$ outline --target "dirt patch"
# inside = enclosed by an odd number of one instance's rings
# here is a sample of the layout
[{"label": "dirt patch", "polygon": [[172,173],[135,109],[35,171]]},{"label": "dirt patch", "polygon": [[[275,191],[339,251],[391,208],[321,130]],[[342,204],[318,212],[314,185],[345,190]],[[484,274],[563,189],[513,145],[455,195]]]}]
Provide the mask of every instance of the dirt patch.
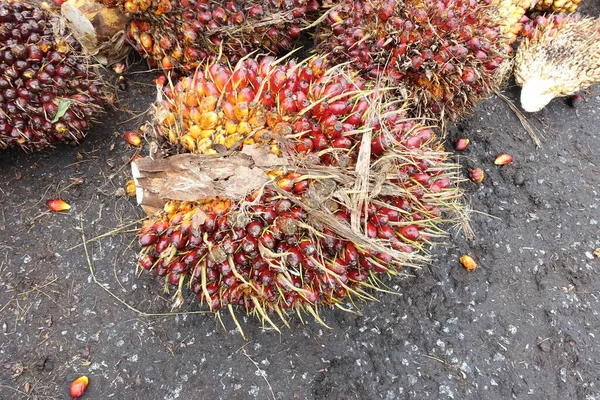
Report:
[{"label": "dirt patch", "polygon": [[[459,232],[434,251],[434,264],[415,273],[416,277],[388,281],[399,295],[377,295],[381,302],[362,305],[362,317],[339,310],[323,310],[322,317],[333,329],[326,329],[308,318],[304,324],[296,318],[282,334],[263,329],[256,320],[240,318],[249,341],[245,343],[226,318],[226,331],[212,315],[139,316],[94,283],[82,245],[82,232],[89,239],[120,228],[119,234],[110,234],[88,245],[97,279],[123,300],[148,313],[169,312],[170,296],[160,292],[161,282],[135,275],[135,227],[143,212],[121,191],[130,175],[128,162],[137,152],[122,139],[122,132],[137,127],[144,119],[143,112],[154,99],[153,76],[138,66],[129,70],[129,88],[120,95],[131,110],[108,113],[80,147],[66,147],[38,154],[2,153],[0,161],[0,387],[1,399],[40,398],[67,398],[69,382],[83,373],[91,377],[86,399],[153,399],[266,399],[396,399],[405,398],[504,399],[511,398],[600,399],[599,359],[600,261],[592,253],[600,244],[600,90],[597,86],[585,94],[586,102],[575,110],[559,99],[528,119],[543,133],[543,147],[537,150],[506,103],[496,98],[480,103],[475,113],[449,129],[449,147],[460,137],[469,137],[472,145],[458,157],[466,172],[473,167],[483,168],[486,175],[483,185],[466,184],[476,239],[467,242]],[[62,197],[74,207],[67,215],[50,214],[43,203],[51,197]],[[469,252],[481,265],[475,272],[466,272],[457,259]],[[507,152],[515,158],[513,163],[499,168],[492,163],[497,154]],[[600,7],[589,1],[582,11],[597,17]],[[518,100],[518,90],[510,88],[505,92],[512,101]]]}]

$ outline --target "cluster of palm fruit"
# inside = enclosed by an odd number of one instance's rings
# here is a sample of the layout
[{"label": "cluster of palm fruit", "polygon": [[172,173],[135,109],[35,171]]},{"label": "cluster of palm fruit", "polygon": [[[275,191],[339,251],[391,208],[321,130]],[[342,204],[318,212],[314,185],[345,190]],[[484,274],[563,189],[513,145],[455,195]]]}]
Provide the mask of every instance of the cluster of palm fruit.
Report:
[{"label": "cluster of palm fruit", "polygon": [[522,29],[524,23],[528,21],[526,14],[532,6],[532,0],[495,0],[495,8],[497,11],[499,20],[504,22],[500,26],[500,32],[503,39],[508,43],[514,43]]},{"label": "cluster of palm fruit", "polygon": [[[226,199],[209,199],[197,202],[168,202],[161,212],[147,220],[141,229],[140,240],[142,247],[139,263],[145,270],[152,270],[178,289],[175,298],[181,303],[181,289],[186,282],[193,292],[214,311],[229,305],[241,306],[246,312],[256,312],[264,317],[267,313],[289,309],[314,312],[313,306],[337,304],[347,297],[370,298],[363,288],[378,286],[378,275],[385,273],[395,274],[404,266],[418,259],[417,252],[431,236],[439,233],[436,226],[441,220],[440,200],[455,195],[454,188],[441,193],[430,189],[434,181],[449,180],[429,154],[431,164],[425,168],[422,164],[426,156],[416,156],[413,161],[397,165],[396,173],[388,179],[398,181],[405,195],[378,196],[359,214],[360,231],[356,233],[364,238],[364,243],[339,233],[297,203],[309,205],[311,210],[318,207],[342,226],[350,229],[351,209],[332,200],[324,201],[315,194],[332,183],[324,171],[321,179],[311,171],[310,177],[299,172],[269,171],[276,186],[261,189],[242,202],[235,204]],[[410,192],[417,187],[425,192],[419,197]],[[198,215],[202,215],[200,224],[194,222]],[[431,183],[420,184],[425,179]]]},{"label": "cluster of palm fruit", "polygon": [[[243,145],[269,146],[272,152],[278,155],[283,151],[317,156],[314,161],[326,164],[346,165],[358,152],[362,132],[369,120],[367,114],[377,106],[373,97],[377,92],[370,83],[350,73],[338,73],[339,68],[327,68],[323,58],[313,58],[299,64],[294,60],[278,64],[275,58],[268,56],[258,60],[250,59],[241,61],[232,69],[217,62],[210,63],[192,76],[180,79],[174,86],[168,84],[162,88],[162,99],[157,106],[157,130],[162,138],[186,152],[213,154]],[[416,122],[401,118],[400,113],[393,107],[388,110],[380,110],[384,115],[385,130],[373,135],[371,149],[373,156],[381,155],[394,139],[405,138],[407,147],[415,147],[433,138],[432,130],[424,128],[416,129]],[[406,137],[407,132],[415,133]]]},{"label": "cluster of palm fruit", "polygon": [[507,56],[510,50],[506,42],[499,40],[501,21],[490,0],[475,1],[461,0],[379,0],[375,1],[353,0],[342,0],[334,6],[317,35],[316,51],[322,54],[329,53],[335,62],[350,62],[369,76],[390,78],[388,85],[405,84],[413,100],[415,116],[445,117],[455,119],[468,109],[480,98],[488,94],[494,85],[493,73]]},{"label": "cluster of palm fruit", "polygon": [[129,23],[128,32],[130,40],[139,53],[147,57],[151,64],[161,65],[163,69],[182,68],[191,69],[210,56],[224,54],[231,62],[235,62],[256,49],[263,49],[275,54],[283,53],[292,49],[301,32],[315,20],[320,6],[319,0],[265,0],[261,1],[231,0],[224,2],[210,2],[191,0],[102,0],[105,5],[111,7],[118,7],[134,15],[134,19]]},{"label": "cluster of palm fruit", "polygon": [[576,13],[577,14],[557,14],[549,16],[539,14],[534,16],[524,24],[520,35],[527,40],[538,40],[544,33],[552,36],[557,32],[558,28],[564,27],[565,25],[580,21],[582,18],[580,14]]},{"label": "cluster of palm fruit", "polygon": [[575,12],[578,6],[581,2],[581,0],[538,0],[534,8],[539,11],[549,11],[557,13],[571,13]]},{"label": "cluster of palm fruit", "polygon": [[[326,67],[321,57],[299,63],[265,57],[257,60],[247,59],[230,68],[214,62],[173,84],[164,86],[157,107],[157,130],[159,139],[179,151],[210,155],[245,146],[260,146],[290,161],[290,168],[265,171],[272,181],[241,201],[219,198],[189,202],[171,201],[158,213],[145,222],[140,233],[141,252],[139,262],[142,268],[154,271],[178,288],[175,297],[179,299],[185,282],[212,311],[235,305],[266,318],[273,310],[282,316],[286,309],[316,313],[316,306],[337,304],[346,297],[371,298],[364,288],[378,287],[378,274],[393,273],[422,259],[422,252],[431,237],[439,235],[442,212],[447,211],[459,196],[454,168],[431,129],[405,118],[401,103],[382,103],[382,93],[359,77],[346,73],[347,69]],[[350,199],[357,195],[355,168],[362,153],[371,169],[371,179],[365,202],[352,205]]]},{"label": "cluster of palm fruit", "polygon": [[98,76],[88,64],[89,60],[84,57],[79,44],[71,35],[56,34],[54,28],[54,18],[34,4],[14,0],[0,0],[0,148],[19,147],[28,150],[38,150],[53,144],[61,142],[75,143],[82,138],[90,123],[99,112],[104,101]]}]

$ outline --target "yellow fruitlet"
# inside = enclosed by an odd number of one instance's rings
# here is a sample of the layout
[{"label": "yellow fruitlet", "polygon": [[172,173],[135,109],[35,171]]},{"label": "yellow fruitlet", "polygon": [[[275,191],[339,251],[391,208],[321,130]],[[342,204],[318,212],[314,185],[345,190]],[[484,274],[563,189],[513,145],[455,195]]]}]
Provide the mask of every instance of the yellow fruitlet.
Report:
[{"label": "yellow fruitlet", "polygon": [[460,259],[460,263],[469,271],[471,271],[477,268],[477,265],[473,258],[468,255],[463,255]]}]

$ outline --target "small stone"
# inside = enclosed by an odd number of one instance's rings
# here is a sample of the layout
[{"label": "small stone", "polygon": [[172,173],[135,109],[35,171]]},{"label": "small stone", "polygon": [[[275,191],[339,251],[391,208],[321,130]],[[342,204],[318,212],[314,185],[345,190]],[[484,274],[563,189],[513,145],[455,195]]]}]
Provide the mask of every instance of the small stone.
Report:
[{"label": "small stone", "polygon": [[46,371],[52,371],[54,368],[54,363],[53,361],[48,359],[48,360],[45,361],[44,364],[43,370]]},{"label": "small stone", "polygon": [[497,196],[501,198],[504,198],[509,196],[509,191],[506,187],[502,186],[498,186],[494,188],[494,191]]},{"label": "small stone", "polygon": [[538,346],[542,352],[549,352],[551,349],[551,344],[549,340],[545,340],[538,344]]},{"label": "small stone", "polygon": [[518,171],[515,175],[513,181],[516,186],[520,186],[524,184],[525,180],[525,178],[524,174],[520,171]]}]

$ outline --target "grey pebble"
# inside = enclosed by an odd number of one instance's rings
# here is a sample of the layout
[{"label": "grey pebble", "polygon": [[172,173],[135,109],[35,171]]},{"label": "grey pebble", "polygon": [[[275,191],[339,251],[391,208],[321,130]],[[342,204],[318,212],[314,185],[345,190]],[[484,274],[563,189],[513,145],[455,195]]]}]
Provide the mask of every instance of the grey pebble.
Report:
[{"label": "grey pebble", "polygon": [[52,371],[54,368],[54,362],[50,360],[46,360],[44,363],[44,371]]},{"label": "grey pebble", "polygon": [[518,186],[523,185],[525,181],[525,177],[523,173],[520,171],[518,171],[515,175],[513,181],[516,186]]},{"label": "grey pebble", "polygon": [[502,198],[507,197],[508,197],[510,193],[508,189],[506,187],[502,186],[498,186],[494,188],[494,191],[496,195]]},{"label": "grey pebble", "polygon": [[549,352],[551,349],[551,344],[549,340],[545,340],[538,344],[538,347],[544,352]]}]

